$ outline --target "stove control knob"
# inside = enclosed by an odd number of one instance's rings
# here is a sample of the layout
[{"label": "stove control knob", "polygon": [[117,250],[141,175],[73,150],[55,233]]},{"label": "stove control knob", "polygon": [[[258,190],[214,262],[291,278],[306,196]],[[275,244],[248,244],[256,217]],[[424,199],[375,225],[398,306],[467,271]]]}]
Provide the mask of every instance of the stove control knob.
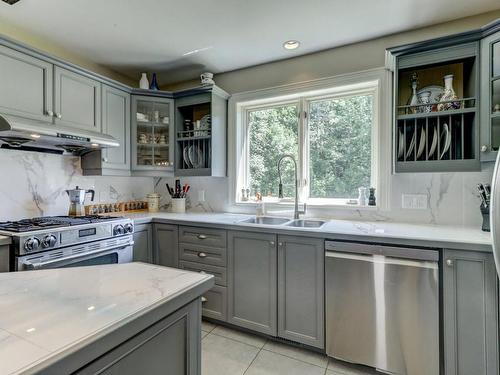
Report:
[{"label": "stove control knob", "polygon": [[44,237],[41,244],[43,248],[48,248],[52,247],[56,245],[57,241],[56,237],[53,235],[48,235]]},{"label": "stove control knob", "polygon": [[124,227],[125,233],[132,233],[133,231],[133,224],[129,223],[125,224]]},{"label": "stove control knob", "polygon": [[125,229],[124,229],[123,225],[116,225],[113,229],[113,235],[123,235],[125,233]]},{"label": "stove control knob", "polygon": [[25,241],[24,246],[25,250],[29,252],[30,252],[38,250],[38,249],[40,245],[40,241],[38,238],[34,237],[33,238],[29,238]]}]

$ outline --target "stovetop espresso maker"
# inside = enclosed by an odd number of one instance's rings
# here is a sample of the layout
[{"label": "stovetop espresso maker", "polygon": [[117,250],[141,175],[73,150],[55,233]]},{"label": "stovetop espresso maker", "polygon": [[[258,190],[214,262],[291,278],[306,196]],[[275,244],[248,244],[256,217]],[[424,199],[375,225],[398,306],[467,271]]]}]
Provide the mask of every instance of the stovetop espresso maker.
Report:
[{"label": "stovetop espresso maker", "polygon": [[91,194],[91,201],[94,201],[95,191],[91,189],[87,190],[81,189],[77,186],[73,189],[66,190],[70,200],[70,203],[68,215],[71,216],[85,216],[85,208],[84,204],[85,200],[87,194]]}]

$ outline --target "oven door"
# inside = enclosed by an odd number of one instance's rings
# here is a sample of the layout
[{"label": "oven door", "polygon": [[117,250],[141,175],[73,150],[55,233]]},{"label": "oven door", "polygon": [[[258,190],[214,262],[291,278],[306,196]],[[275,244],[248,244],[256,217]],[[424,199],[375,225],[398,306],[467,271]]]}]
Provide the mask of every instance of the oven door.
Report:
[{"label": "oven door", "polygon": [[16,271],[36,270],[58,268],[77,267],[98,265],[124,263],[131,262],[133,257],[133,240],[129,242],[110,247],[105,247],[94,250],[86,251],[75,253],[71,248],[63,250],[58,249],[40,254],[36,254],[19,257],[16,263]]}]

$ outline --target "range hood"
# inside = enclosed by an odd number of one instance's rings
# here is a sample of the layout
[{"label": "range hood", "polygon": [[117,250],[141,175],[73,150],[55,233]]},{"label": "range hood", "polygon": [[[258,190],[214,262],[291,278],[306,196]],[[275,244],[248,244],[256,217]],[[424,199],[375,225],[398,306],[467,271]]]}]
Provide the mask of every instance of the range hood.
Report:
[{"label": "range hood", "polygon": [[119,142],[113,137],[95,132],[77,129],[41,121],[0,114],[0,148],[7,148],[63,154],[64,153],[70,153],[78,155],[101,148],[116,147],[120,146]]}]

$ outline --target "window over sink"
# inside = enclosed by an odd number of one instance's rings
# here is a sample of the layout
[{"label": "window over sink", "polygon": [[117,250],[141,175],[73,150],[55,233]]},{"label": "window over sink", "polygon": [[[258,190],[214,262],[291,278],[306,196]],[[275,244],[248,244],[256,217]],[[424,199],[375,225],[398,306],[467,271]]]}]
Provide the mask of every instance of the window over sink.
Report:
[{"label": "window over sink", "polygon": [[349,201],[358,198],[360,187],[379,187],[378,169],[379,109],[379,97],[380,83],[377,79],[312,90],[305,90],[287,95],[279,95],[279,88],[272,90],[275,96],[263,94],[265,97],[236,103],[236,153],[234,195],[235,203],[253,202],[258,192],[269,202],[284,203],[294,200],[294,165],[289,159],[282,162],[283,199],[278,198],[279,176],[277,166],[278,160],[285,154],[293,155],[297,162],[300,201],[315,205],[348,205]]}]

